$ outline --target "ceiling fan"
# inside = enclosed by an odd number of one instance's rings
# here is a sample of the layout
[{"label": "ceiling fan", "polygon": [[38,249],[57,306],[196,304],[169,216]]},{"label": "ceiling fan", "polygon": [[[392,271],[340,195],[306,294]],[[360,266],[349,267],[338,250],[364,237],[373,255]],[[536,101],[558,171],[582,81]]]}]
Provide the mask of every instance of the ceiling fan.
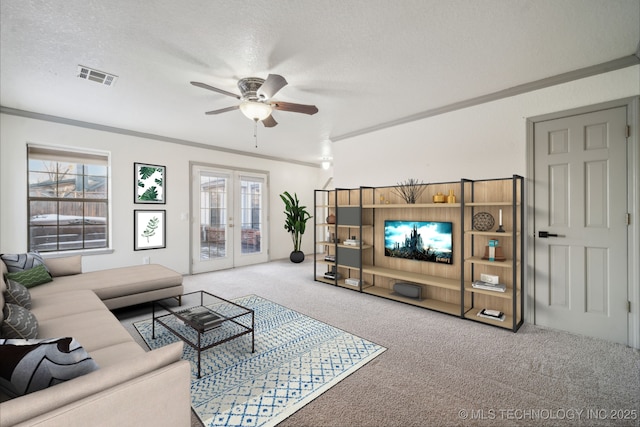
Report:
[{"label": "ceiling fan", "polygon": [[287,111],[312,115],[318,112],[317,106],[312,105],[308,105],[272,100],[272,97],[288,84],[284,77],[276,74],[269,74],[266,80],[258,77],[251,77],[240,79],[237,84],[242,95],[238,95],[203,83],[191,81],[192,85],[209,90],[241,100],[239,105],[224,108],[206,112],[207,115],[214,115],[238,109],[248,118],[256,122],[261,121],[265,127],[273,127],[278,124],[271,114],[273,110]]}]

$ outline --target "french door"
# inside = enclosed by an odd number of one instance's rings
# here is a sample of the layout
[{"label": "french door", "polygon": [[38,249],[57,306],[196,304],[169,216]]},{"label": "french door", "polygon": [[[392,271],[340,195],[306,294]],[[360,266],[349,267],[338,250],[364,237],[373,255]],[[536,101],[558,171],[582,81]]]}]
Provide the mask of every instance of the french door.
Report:
[{"label": "french door", "polygon": [[263,173],[211,167],[200,165],[192,165],[192,230],[191,273],[199,273],[264,262],[268,261],[268,241],[266,221],[267,215],[267,175]]}]

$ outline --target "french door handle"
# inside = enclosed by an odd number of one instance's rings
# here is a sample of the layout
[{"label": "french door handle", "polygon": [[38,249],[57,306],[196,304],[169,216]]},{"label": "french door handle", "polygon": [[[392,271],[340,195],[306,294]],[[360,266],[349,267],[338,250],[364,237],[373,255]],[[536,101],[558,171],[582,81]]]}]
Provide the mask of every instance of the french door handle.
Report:
[{"label": "french door handle", "polygon": [[538,237],[541,238],[555,237],[559,237],[558,234],[548,233],[550,232],[544,231],[539,231]]}]

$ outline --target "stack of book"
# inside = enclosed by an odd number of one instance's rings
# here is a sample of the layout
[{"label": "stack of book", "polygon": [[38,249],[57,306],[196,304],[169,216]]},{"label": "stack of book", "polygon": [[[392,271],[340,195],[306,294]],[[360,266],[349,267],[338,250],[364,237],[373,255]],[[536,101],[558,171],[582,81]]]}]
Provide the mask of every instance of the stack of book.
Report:
[{"label": "stack of book", "polygon": [[201,329],[209,329],[217,327],[223,322],[223,318],[204,307],[195,307],[195,308],[183,311],[180,315],[198,328]]},{"label": "stack of book", "polygon": [[345,245],[354,246],[358,246],[360,245],[360,241],[356,239],[347,239],[342,243]]},{"label": "stack of book", "polygon": [[505,292],[506,290],[506,285],[502,284],[494,284],[482,281],[475,281],[471,284],[473,288],[487,290],[499,292]]},{"label": "stack of book", "polygon": [[485,318],[494,319],[492,320],[504,321],[506,315],[502,312],[497,310],[484,309],[479,312],[478,312],[477,316]]}]

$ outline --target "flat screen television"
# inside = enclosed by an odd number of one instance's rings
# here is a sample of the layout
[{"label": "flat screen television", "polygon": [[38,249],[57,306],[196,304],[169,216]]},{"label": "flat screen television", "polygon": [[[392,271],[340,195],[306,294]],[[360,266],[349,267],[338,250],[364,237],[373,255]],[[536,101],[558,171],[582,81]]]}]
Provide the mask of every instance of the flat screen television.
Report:
[{"label": "flat screen television", "polygon": [[453,264],[452,247],[452,222],[424,221],[385,220],[384,230],[385,234],[385,256],[447,264]]}]

